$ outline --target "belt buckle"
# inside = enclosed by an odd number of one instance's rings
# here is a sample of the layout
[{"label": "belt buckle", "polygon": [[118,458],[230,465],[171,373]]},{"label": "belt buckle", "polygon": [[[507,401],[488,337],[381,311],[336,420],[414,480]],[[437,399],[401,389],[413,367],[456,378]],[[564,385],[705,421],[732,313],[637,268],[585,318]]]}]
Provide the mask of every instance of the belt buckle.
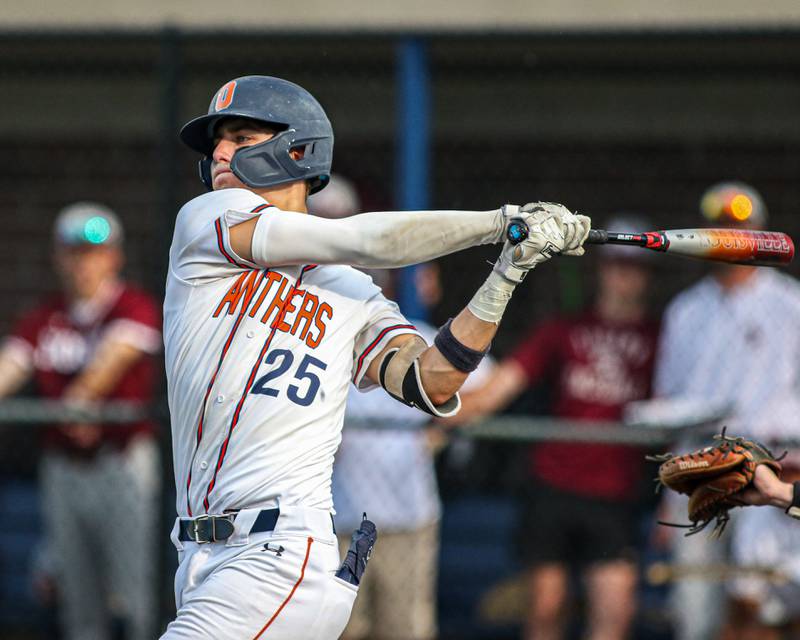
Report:
[{"label": "belt buckle", "polygon": [[[194,541],[198,544],[204,544],[214,541],[214,522],[208,514],[199,516],[192,520],[191,529],[191,535]],[[206,534],[205,539],[201,539],[201,523],[204,523],[208,521],[212,522],[211,523],[210,537]],[[204,527],[202,533],[209,534],[208,530]]]},{"label": "belt buckle", "polygon": [[192,520],[189,530],[189,537],[195,542],[199,544],[222,541],[228,538],[232,535],[234,527],[231,517],[227,516],[218,516],[205,514]]}]

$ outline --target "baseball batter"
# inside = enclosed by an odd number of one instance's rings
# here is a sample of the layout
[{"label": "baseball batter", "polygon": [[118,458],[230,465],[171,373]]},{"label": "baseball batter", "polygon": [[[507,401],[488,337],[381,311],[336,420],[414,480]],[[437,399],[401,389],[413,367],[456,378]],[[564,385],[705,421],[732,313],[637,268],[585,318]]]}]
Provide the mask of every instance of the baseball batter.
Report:
[{"label": "baseball batter", "polygon": [[[177,616],[162,637],[168,639],[331,639],[339,636],[349,617],[357,587],[335,576],[339,559],[332,519],[331,478],[333,459],[339,442],[349,381],[364,390],[381,384],[394,398],[438,417],[459,411],[458,389],[485,354],[512,292],[528,271],[557,253],[580,255],[591,221],[555,204],[508,205],[493,211],[459,211],[368,213],[335,221],[305,216],[307,195],[325,187],[330,171],[334,135],[322,107],[306,90],[282,79],[252,75],[230,81],[214,94],[207,114],[191,121],[180,131],[184,143],[202,154],[201,177],[211,192],[191,200],[178,213],[171,251],[165,303],[165,344],[178,514],[172,534],[180,562],[175,581]],[[506,243],[489,277],[463,311],[440,331],[430,347],[367,276],[345,265],[386,268],[408,265],[479,244],[503,242],[511,218],[522,218],[530,232],[521,244]]]}]

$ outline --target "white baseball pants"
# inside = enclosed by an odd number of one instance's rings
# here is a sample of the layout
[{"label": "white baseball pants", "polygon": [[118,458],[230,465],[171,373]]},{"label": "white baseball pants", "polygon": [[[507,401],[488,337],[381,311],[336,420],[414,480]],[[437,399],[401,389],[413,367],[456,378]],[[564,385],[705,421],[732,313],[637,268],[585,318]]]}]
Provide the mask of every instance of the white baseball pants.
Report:
[{"label": "white baseball pants", "polygon": [[175,581],[177,616],[164,633],[162,640],[333,640],[339,638],[349,618],[357,591],[356,587],[334,576],[339,564],[339,554],[329,512],[321,510],[281,506],[279,518],[274,531],[248,535],[260,509],[240,510],[234,523],[234,533],[227,541],[202,544],[178,541],[176,524],[171,537],[180,555]]}]

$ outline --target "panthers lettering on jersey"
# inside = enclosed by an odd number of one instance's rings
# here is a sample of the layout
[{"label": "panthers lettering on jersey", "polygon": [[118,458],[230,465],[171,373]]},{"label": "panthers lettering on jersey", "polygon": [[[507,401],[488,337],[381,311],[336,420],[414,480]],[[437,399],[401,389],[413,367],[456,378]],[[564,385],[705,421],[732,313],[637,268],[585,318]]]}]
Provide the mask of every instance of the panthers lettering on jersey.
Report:
[{"label": "panthers lettering on jersey", "polygon": [[[333,318],[333,310],[329,303],[321,302],[319,297],[306,290],[295,288],[288,278],[272,271],[262,272],[252,270],[242,273],[223,296],[213,314],[213,318],[218,318],[221,314],[234,315],[238,309],[249,308],[248,317],[258,317],[263,325],[275,323],[278,331],[295,335],[310,348],[317,348],[325,334],[327,321]],[[254,295],[260,287],[260,293],[250,306]]]},{"label": "panthers lettering on jersey", "polygon": [[280,503],[332,510],[330,490],[333,457],[339,443],[348,386],[352,380],[364,390],[372,385],[363,376],[371,361],[395,335],[417,332],[365,274],[346,266],[299,266],[265,268],[237,256],[229,242],[229,228],[256,215],[269,215],[273,207],[248,190],[231,189],[205,194],[186,204],[178,215],[172,247],[164,311],[167,376],[172,425],[178,513],[185,516]]}]

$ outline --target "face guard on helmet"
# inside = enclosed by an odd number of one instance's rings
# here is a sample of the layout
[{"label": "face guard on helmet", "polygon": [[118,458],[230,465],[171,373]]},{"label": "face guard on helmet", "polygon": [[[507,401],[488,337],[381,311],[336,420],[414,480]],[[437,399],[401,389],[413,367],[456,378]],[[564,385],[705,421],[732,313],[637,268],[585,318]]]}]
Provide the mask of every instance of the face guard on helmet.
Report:
[{"label": "face guard on helmet", "polygon": [[[312,194],[324,188],[329,180],[333,148],[333,133],[331,125],[322,107],[312,95],[300,86],[282,79],[266,76],[248,76],[231,80],[218,90],[211,101],[207,115],[193,119],[181,129],[180,136],[184,144],[206,156],[199,163],[201,180],[212,190],[211,169],[215,129],[222,119],[245,118],[274,127],[279,132],[269,140],[237,150],[230,163],[231,171],[245,184],[253,188],[262,188],[307,179]],[[289,152],[294,149],[303,149],[303,157],[295,160]]]}]

